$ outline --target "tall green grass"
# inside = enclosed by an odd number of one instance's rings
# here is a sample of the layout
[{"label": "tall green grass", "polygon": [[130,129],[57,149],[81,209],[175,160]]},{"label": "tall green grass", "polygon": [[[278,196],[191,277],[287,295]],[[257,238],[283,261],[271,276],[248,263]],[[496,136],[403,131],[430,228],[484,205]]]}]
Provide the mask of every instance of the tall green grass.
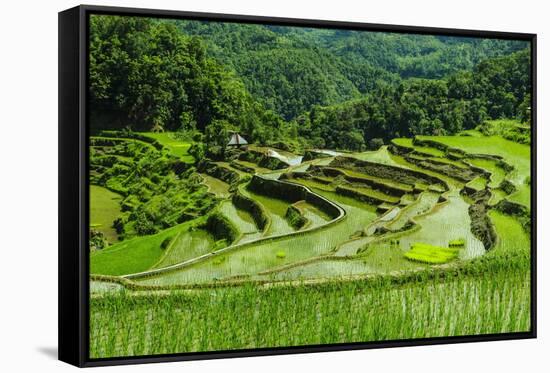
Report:
[{"label": "tall green grass", "polygon": [[427,278],[400,285],[388,280],[343,282],[312,286],[262,288],[255,286],[216,289],[188,293],[154,294],[133,296],[127,293],[112,293],[90,301],[90,357],[96,358],[220,350],[374,341],[526,331],[530,330],[530,293],[528,272],[504,268],[488,276],[484,273],[474,276],[448,274],[445,279]]}]

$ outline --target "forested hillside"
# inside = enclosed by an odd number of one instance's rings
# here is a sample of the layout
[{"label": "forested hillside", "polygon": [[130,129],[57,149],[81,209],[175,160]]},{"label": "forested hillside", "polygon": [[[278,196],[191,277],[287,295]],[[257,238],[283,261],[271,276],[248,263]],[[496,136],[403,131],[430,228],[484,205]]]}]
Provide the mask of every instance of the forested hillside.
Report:
[{"label": "forested hillside", "polygon": [[404,80],[397,86],[378,89],[360,99],[325,107],[316,106],[309,112],[297,118],[299,135],[311,139],[316,147],[323,147],[356,150],[363,150],[370,140],[379,138],[385,141],[395,137],[408,137],[416,135],[439,135],[454,134],[463,130],[472,129],[488,119],[507,118],[518,118],[524,121],[528,120],[528,109],[530,104],[529,85],[529,52],[525,50],[508,56],[488,59],[476,66],[472,72],[461,72],[453,74],[444,79],[421,79],[417,78]]},{"label": "forested hillside", "polygon": [[491,57],[508,54],[526,47],[524,42],[484,39],[440,37],[340,30],[331,30],[224,23],[175,21],[179,29],[188,34],[204,37],[210,54],[239,74],[249,90],[267,107],[279,113],[287,120],[310,108],[311,103],[324,105],[342,102],[363,93],[367,93],[378,87],[398,83],[400,78],[418,77],[425,78],[440,78],[461,70],[471,70],[480,62]]},{"label": "forested hillside", "polygon": [[206,126],[216,121],[224,121],[236,124],[245,128],[253,122],[276,128],[277,118],[269,114],[256,103],[237,76],[208,56],[203,42],[198,38],[185,36],[172,25],[165,23],[156,23],[146,18],[120,17],[93,17],[91,21],[90,64],[90,76],[93,128],[117,128],[129,126],[133,129],[142,130],[157,127],[174,130],[186,127],[204,131]]},{"label": "forested hillside", "polygon": [[530,96],[529,51],[526,42],[314,29],[190,21],[154,20],[143,18],[96,16],[91,20],[90,74],[93,129],[155,129],[196,131],[195,138],[209,147],[223,145],[230,130],[239,130],[250,140],[260,143],[286,141],[301,147],[310,146],[360,150],[369,145],[398,136],[453,134],[479,125],[486,119],[511,118],[527,120]]}]

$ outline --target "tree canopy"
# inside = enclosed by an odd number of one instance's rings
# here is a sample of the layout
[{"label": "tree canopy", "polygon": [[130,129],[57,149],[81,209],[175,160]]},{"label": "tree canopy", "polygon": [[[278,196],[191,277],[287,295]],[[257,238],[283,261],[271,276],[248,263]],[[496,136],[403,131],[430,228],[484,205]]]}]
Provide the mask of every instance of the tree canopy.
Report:
[{"label": "tree canopy", "polygon": [[228,133],[238,130],[253,142],[264,143],[287,141],[312,146],[359,150],[383,140],[398,136],[452,134],[475,127],[486,119],[517,118],[526,122],[529,117],[530,95],[530,55],[527,42],[498,40],[303,28],[215,22],[160,20],[138,17],[94,16],[90,25],[90,81],[92,130],[129,128],[135,130],[165,129],[195,131],[200,144],[192,149],[201,155],[211,146],[223,147]]}]

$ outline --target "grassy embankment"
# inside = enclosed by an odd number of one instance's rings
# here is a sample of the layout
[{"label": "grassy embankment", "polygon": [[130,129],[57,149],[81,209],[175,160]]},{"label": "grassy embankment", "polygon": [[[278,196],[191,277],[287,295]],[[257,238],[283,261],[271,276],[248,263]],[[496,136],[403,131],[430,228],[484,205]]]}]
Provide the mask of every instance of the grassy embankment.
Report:
[{"label": "grassy embankment", "polygon": [[90,227],[103,233],[110,244],[117,242],[118,238],[117,232],[113,227],[113,221],[121,214],[120,201],[123,198],[118,194],[113,192],[103,187],[95,185],[90,185]]}]

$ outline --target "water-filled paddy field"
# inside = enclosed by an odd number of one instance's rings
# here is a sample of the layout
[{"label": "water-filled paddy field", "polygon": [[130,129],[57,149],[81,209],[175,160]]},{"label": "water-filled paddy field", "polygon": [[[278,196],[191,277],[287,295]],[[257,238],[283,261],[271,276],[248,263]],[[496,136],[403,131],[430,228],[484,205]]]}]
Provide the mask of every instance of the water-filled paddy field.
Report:
[{"label": "water-filled paddy field", "polygon": [[[425,137],[398,140],[375,151],[349,153],[322,151],[323,157],[302,161],[301,155],[265,147],[253,148],[277,158],[274,169],[267,169],[252,158],[213,162],[220,170],[201,172],[200,182],[215,199],[213,213],[201,217],[186,216],[186,221],[151,235],[131,237],[91,254],[91,274],[97,275],[91,283],[92,300],[92,355],[102,356],[147,353],[160,353],[305,343],[329,343],[370,340],[529,330],[528,264],[530,241],[523,208],[530,206],[529,153],[523,146],[503,150],[507,139],[480,137]],[[286,188],[284,192],[249,188],[253,176],[269,180],[271,187],[283,188],[283,183],[307,187],[306,192]],[[429,248],[437,260],[427,261],[412,260],[412,248]],[[213,339],[207,324],[214,321],[229,334],[228,339]],[[167,137],[162,139],[185,158],[184,150]],[[358,315],[360,322],[342,316],[343,308]],[[261,326],[261,334],[250,334],[248,328]],[[116,317],[107,321],[104,313],[116,311]],[[231,309],[232,318],[222,314],[221,309]],[[442,146],[426,145],[425,140],[439,142]],[[233,171],[237,178],[221,177]],[[113,219],[121,210],[111,209]],[[245,200],[232,198],[238,192]],[[122,324],[126,333],[117,333]],[[471,275],[490,272],[490,276]],[[186,325],[185,332],[176,325]]]},{"label": "water-filled paddy field", "polygon": [[[203,183],[220,200],[218,210],[236,232],[235,239],[224,241],[231,246],[227,251],[208,230],[204,227],[175,229],[167,250],[150,256],[149,269],[170,267],[213,252],[217,254],[175,269],[150,276],[129,277],[137,283],[151,285],[188,285],[263,278],[277,273],[277,278],[329,278],[336,276],[404,271],[421,266],[408,260],[405,254],[416,243],[446,247],[453,239],[462,241],[456,261],[467,261],[485,254],[490,248],[485,247],[479,232],[474,234],[470,207],[477,202],[469,194],[489,189],[487,208],[495,208],[501,200],[525,199],[522,185],[508,193],[499,187],[506,180],[516,184],[520,175],[525,175],[525,149],[511,157],[505,157],[508,153],[500,149],[501,139],[487,138],[490,147],[481,147],[478,137],[459,142],[451,137],[419,137],[420,141],[431,140],[466,151],[461,159],[446,156],[451,151],[417,142],[412,139],[395,139],[392,144],[408,150],[406,156],[385,145],[376,151],[345,154],[337,152],[317,151],[325,154],[321,158],[298,162],[299,157],[286,151],[277,152],[272,148],[255,147],[254,151],[269,154],[279,159],[294,160],[286,169],[268,170],[249,160],[237,161],[247,167],[235,171],[240,178],[246,177],[247,171],[274,181],[285,177],[285,181],[309,187],[311,192],[337,204],[347,214],[341,221],[331,222],[332,218],[316,204],[305,201],[291,202],[248,189],[247,182],[238,186],[239,193],[256,202],[256,210],[247,210],[237,206],[229,199],[233,192],[229,183],[212,175],[202,174]],[[468,182],[450,173],[423,167],[419,160],[430,159],[437,164],[465,169],[471,167],[476,172]],[[351,157],[369,166],[363,171],[360,163],[348,168],[341,160],[334,167],[333,162],[342,157]],[[417,175],[418,180],[407,178],[392,178],[392,173],[400,174],[402,169]],[[108,274],[133,274],[123,266],[117,270],[98,271]],[[260,228],[257,215],[260,209],[266,223]],[[216,162],[219,167],[231,169],[231,162]],[[297,216],[303,221],[295,225]],[[148,268],[139,266],[141,273]],[[502,165],[508,159],[510,166]],[[447,192],[440,186],[446,184]]]}]

